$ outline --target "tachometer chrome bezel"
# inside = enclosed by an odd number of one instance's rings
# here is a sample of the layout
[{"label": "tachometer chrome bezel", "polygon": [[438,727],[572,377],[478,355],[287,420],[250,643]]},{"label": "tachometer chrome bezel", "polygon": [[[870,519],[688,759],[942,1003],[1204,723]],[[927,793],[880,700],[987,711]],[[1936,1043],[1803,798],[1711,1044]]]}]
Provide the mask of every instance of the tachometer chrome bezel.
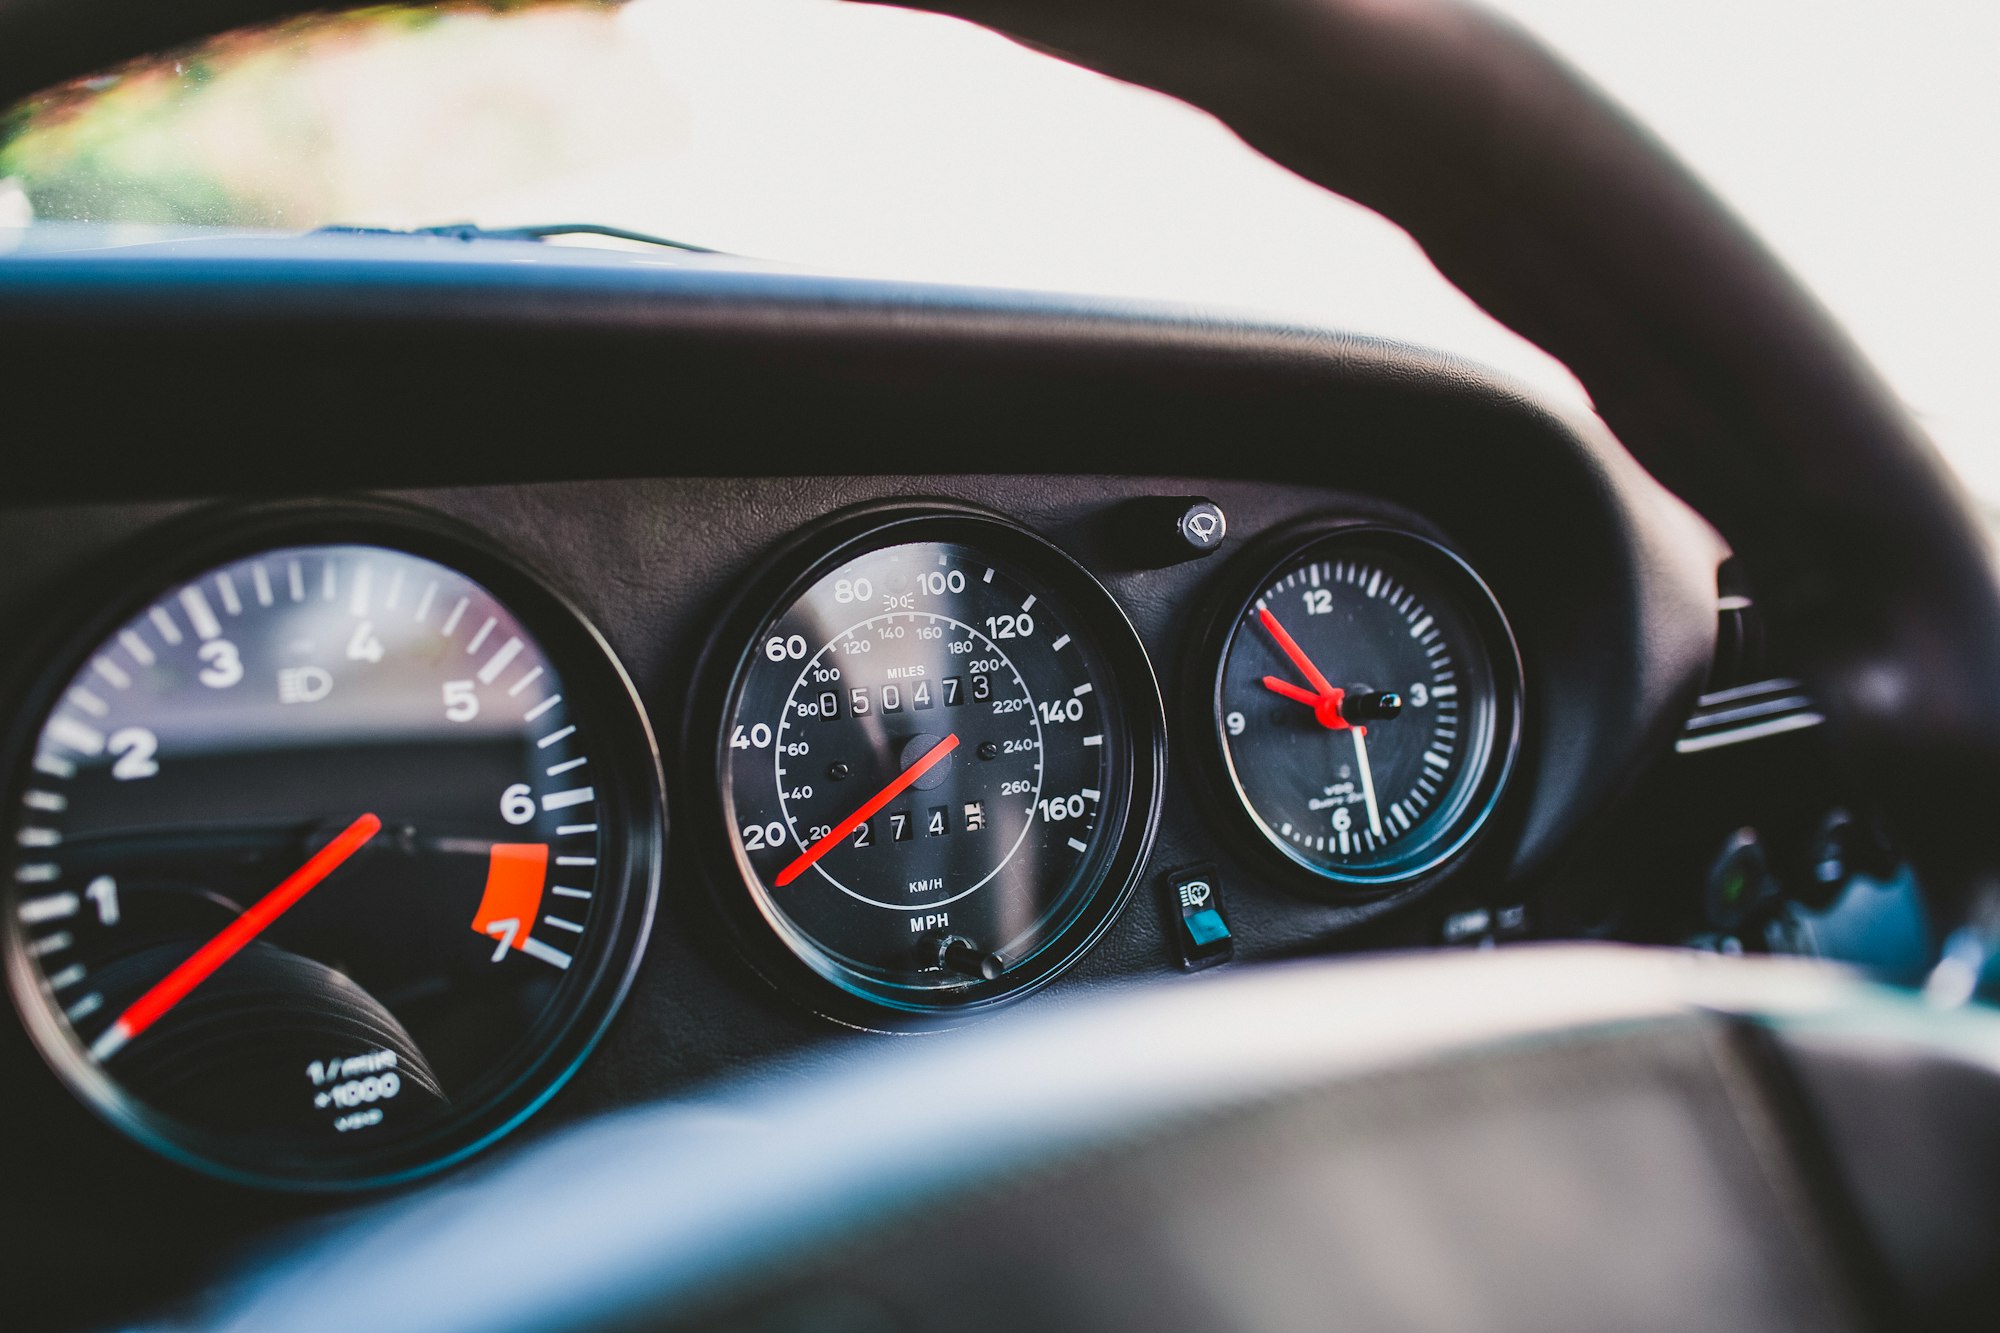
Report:
[{"label": "tachometer chrome bezel", "polygon": [[[163,592],[235,559],[287,545],[373,544],[437,561],[480,583],[518,613],[585,689],[605,768],[616,776],[605,788],[626,835],[611,846],[603,880],[628,886],[590,948],[575,998],[533,1036],[540,1051],[514,1071],[503,1088],[421,1134],[322,1163],[258,1163],[233,1152],[230,1144],[166,1117],[131,1095],[84,1050],[69,1027],[53,1014],[12,912],[0,927],[0,947],[14,1008],[37,1051],[60,1082],[109,1127],[174,1164],[232,1184],[287,1192],[351,1192],[397,1185],[439,1171],[484,1150],[521,1125],[563,1087],[595,1048],[630,989],[652,928],[667,826],[658,746],[636,689],[609,644],[576,605],[537,574],[472,528],[417,507],[370,499],[309,499],[201,508],[166,521],[121,545],[115,554],[65,584],[64,606],[93,608],[82,616],[57,612],[45,621],[54,627],[27,652],[5,695],[13,704],[12,721],[0,746],[0,790],[10,810],[20,805],[29,754],[59,693],[102,640]],[[10,876],[17,857],[11,847],[4,858]]]}]

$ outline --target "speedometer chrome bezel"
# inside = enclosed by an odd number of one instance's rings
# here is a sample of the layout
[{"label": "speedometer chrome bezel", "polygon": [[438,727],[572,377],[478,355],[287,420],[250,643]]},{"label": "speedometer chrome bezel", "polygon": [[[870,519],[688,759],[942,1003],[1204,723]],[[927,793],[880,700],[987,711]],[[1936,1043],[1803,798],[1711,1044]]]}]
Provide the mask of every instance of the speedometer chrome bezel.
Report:
[{"label": "speedometer chrome bezel", "polygon": [[[1526,676],[1517,638],[1496,594],[1467,558],[1440,533],[1419,522],[1375,516],[1320,516],[1289,524],[1253,542],[1230,562],[1197,641],[1197,678],[1205,683],[1189,721],[1204,734],[1203,766],[1229,834],[1260,863],[1280,870],[1281,883],[1306,896],[1352,904],[1410,899],[1469,860],[1504,808],[1520,760],[1526,703]],[[1455,828],[1426,847],[1423,856],[1388,873],[1343,872],[1301,860],[1255,811],[1239,777],[1223,725],[1223,695],[1230,648],[1243,617],[1275,575],[1325,543],[1346,538],[1404,547],[1452,583],[1487,652],[1494,675],[1496,717],[1490,753]]]},{"label": "speedometer chrome bezel", "polygon": [[[700,664],[686,715],[685,735],[714,737],[712,743],[690,749],[687,791],[698,804],[699,842],[712,911],[740,958],[761,981],[833,1023],[866,1030],[899,1031],[952,1025],[966,1016],[1020,999],[1045,985],[1081,958],[1107,932],[1133,894],[1156,833],[1164,794],[1166,747],[1164,707],[1151,661],[1123,609],[1098,579],[1068,552],[1022,524],[982,508],[943,500],[869,502],[831,515],[793,535],[764,561],[760,572],[718,618],[719,629]],[[1110,848],[1080,913],[1030,958],[995,981],[975,980],[916,1002],[888,988],[863,984],[820,958],[815,944],[764,903],[755,871],[728,820],[729,720],[735,713],[764,631],[824,577],[848,561],[886,547],[930,540],[974,545],[1057,587],[1089,623],[1126,707],[1122,722],[1130,765],[1120,810],[1104,825]]]},{"label": "speedometer chrome bezel", "polygon": [[[533,1033],[540,1050],[479,1103],[422,1132],[373,1150],[330,1159],[317,1171],[289,1163],[278,1169],[232,1158],[228,1146],[143,1104],[100,1066],[50,1008],[17,921],[0,922],[0,948],[14,1009],[38,1053],[64,1086],[109,1127],[168,1161],[229,1184],[285,1192],[353,1192],[393,1186],[443,1170],[489,1147],[525,1122],[565,1085],[600,1041],[632,985],[653,925],[667,825],[659,751],[638,692],[605,638],[571,600],[485,535],[443,515],[382,499],[294,499],[203,507],[167,520],[127,542],[65,586],[64,605],[95,608],[83,616],[52,614],[48,631],[17,660],[4,695],[14,708],[0,751],[0,798],[19,808],[31,753],[45,719],[73,674],[106,637],[166,591],[237,559],[289,545],[372,544],[436,561],[480,583],[519,615],[577,683],[599,745],[602,766],[616,776],[604,789],[624,834],[605,847],[604,881],[628,886],[585,956],[575,996]],[[19,857],[11,848],[5,858],[9,871]]]}]

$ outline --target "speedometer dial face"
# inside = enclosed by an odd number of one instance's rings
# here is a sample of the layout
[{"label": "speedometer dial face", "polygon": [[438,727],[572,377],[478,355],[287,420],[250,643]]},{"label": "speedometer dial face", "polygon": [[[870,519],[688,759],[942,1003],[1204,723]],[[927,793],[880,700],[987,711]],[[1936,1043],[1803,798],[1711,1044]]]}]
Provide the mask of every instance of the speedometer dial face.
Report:
[{"label": "speedometer dial face", "polygon": [[592,635],[555,599],[489,556],[464,553],[481,571],[377,542],[257,543],[120,611],[56,669],[36,730],[16,759],[6,952],[15,994],[51,1063],[114,1121],[159,1148],[225,1175],[281,1184],[353,1184],[407,1175],[493,1137],[547,1095],[601,1028],[622,987],[649,914],[659,814],[651,749],[622,676]]},{"label": "speedometer dial face", "polygon": [[1512,638],[1488,590],[1455,555],[1421,537],[1385,529],[1353,528],[1320,538],[1263,567],[1252,596],[1234,618],[1217,675],[1215,722],[1231,783],[1259,832],[1291,861],[1328,880],[1373,886],[1408,879],[1431,870],[1462,848],[1490,813],[1511,764],[1519,707],[1519,674]]},{"label": "speedometer dial face", "polygon": [[847,994],[908,1011],[974,1005],[1015,993],[1053,974],[1102,928],[1124,893],[1150,820],[1159,748],[1157,692],[1129,626],[1095,581],[1052,547],[998,520],[958,517],[893,523],[815,563],[761,622],[732,692],[718,756],[732,848],[757,911],[797,960]]}]

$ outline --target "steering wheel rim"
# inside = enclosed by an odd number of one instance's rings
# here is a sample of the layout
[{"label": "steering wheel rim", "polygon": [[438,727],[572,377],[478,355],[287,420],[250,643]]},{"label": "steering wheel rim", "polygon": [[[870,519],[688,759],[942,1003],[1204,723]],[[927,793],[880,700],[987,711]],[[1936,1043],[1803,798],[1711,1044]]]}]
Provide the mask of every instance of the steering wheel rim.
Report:
[{"label": "steering wheel rim", "polygon": [[1939,923],[1964,921],[1992,889],[1994,858],[1978,837],[1985,794],[2000,780],[2000,595],[1989,534],[1935,447],[1826,311],[1666,147],[1528,33],[1496,12],[1458,0],[1169,0],[916,0],[908,6],[964,18],[1113,77],[1150,87],[1207,111],[1277,163],[1402,225],[1447,278],[1495,317],[1570,366],[1613,431],[1643,465],[1713,523],[1731,545],[1776,634],[1798,648],[1854,787],[1869,799],[1914,864]]},{"label": "steering wheel rim", "polygon": [[[1566,363],[1589,392],[1601,417],[1638,461],[1715,525],[1735,550],[1775,631],[1800,652],[1855,790],[1867,796],[1917,868],[1937,921],[1952,924],[2000,890],[1994,855],[1978,836],[2000,773],[2000,592],[1989,535],[1956,480],[1912,418],[1824,310],[1663,145],[1515,23],[1465,0],[898,0],[901,5],[961,18],[1206,110],[1275,162],[1400,224],[1450,281],[1499,320]],[[297,9],[294,0],[196,0],[173,6],[102,0],[100,22],[79,25],[42,0],[0,0],[17,40],[0,55],[0,88],[23,94],[67,73]],[[2000,940],[2000,910],[1987,908],[1981,935]]]}]

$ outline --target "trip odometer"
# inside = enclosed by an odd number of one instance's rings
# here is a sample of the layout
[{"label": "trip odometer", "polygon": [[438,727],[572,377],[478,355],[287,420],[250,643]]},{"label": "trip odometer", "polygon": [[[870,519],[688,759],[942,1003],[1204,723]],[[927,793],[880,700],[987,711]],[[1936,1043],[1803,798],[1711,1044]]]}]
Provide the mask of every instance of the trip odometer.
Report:
[{"label": "trip odometer", "polygon": [[1012,995],[1051,975],[1097,935],[1122,901],[1151,828],[1162,745],[1157,690],[1136,639],[1108,594],[1066,556],[1022,529],[985,515],[929,513],[861,522],[784,587],[759,619],[728,695],[717,761],[728,835],[757,920],[807,972],[843,993],[906,1012],[975,1006]]}]

